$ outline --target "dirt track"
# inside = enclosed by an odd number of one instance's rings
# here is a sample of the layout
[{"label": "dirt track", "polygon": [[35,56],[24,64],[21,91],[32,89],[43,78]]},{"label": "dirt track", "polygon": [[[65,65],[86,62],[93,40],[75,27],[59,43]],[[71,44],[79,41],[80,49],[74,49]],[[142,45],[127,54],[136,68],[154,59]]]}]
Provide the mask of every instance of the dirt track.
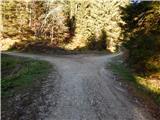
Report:
[{"label": "dirt track", "polygon": [[[19,53],[6,53],[13,55],[27,57],[31,57],[35,59],[39,59],[48,61],[56,66],[58,73],[55,88],[57,89],[47,95],[48,99],[52,104],[48,108],[50,112],[46,115],[41,113],[39,118],[42,118],[46,120],[155,120],[150,117],[149,113],[145,112],[142,108],[135,104],[129,99],[129,95],[127,91],[121,87],[121,85],[114,78],[109,69],[105,69],[106,64],[111,60],[111,58],[118,55],[69,55],[49,56],[35,55]],[[52,74],[50,74],[49,80],[48,84],[52,84]]]}]

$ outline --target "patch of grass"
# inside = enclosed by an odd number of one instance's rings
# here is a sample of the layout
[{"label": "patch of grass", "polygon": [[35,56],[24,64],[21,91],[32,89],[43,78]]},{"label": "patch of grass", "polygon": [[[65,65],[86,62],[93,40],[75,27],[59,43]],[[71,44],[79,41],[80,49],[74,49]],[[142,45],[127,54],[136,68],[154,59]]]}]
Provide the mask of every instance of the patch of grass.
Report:
[{"label": "patch of grass", "polygon": [[33,81],[37,81],[41,79],[46,76],[50,69],[50,65],[51,66],[48,62],[44,61],[39,61],[27,58],[13,57],[14,56],[4,55],[2,53],[1,66],[2,72],[1,85],[1,89],[2,97],[12,96],[17,93],[14,91],[22,91],[29,88],[30,87],[36,82]]},{"label": "patch of grass", "polygon": [[122,77],[124,79],[132,82],[136,82],[136,80],[134,76],[133,76],[129,70],[128,68],[127,70],[126,66],[125,68],[123,64],[117,63],[110,63],[110,67],[114,73],[116,73]]},{"label": "patch of grass", "polygon": [[160,83],[159,85],[156,83],[160,82],[158,81],[154,83],[150,81],[152,80],[148,80],[150,79],[148,78],[141,77],[131,71],[129,68],[125,67],[125,65],[119,62],[116,61],[118,60],[113,60],[113,62],[111,62],[109,67],[113,72],[114,73],[118,75],[122,80],[126,80],[127,82],[132,83],[132,84],[137,90],[141,92],[145,95],[152,97],[155,101],[156,103],[160,105]]}]

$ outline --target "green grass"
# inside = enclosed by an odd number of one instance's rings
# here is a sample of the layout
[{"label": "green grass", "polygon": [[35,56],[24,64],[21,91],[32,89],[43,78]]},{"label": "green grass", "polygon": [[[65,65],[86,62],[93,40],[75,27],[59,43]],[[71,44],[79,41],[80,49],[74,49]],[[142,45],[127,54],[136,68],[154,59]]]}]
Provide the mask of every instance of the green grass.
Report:
[{"label": "green grass", "polygon": [[110,63],[109,67],[113,72],[113,73],[117,74],[119,78],[125,81],[126,81],[138,91],[142,93],[142,94],[150,97],[153,98],[153,99],[156,103],[160,105],[160,87],[159,85],[158,87],[156,83],[152,83],[146,78],[141,77],[134,73],[128,68],[124,66],[125,65],[116,61],[118,60],[114,60]]},{"label": "green grass", "polygon": [[51,67],[49,66],[51,66],[48,62],[44,61],[39,61],[27,58],[13,57],[14,56],[4,55],[2,53],[1,66],[2,72],[1,85],[1,89],[2,97],[11,96],[12,96],[17,93],[14,91],[22,91],[29,88],[30,87],[34,84],[36,84],[35,80],[36,81],[40,82],[40,81],[43,77],[47,76],[48,73]]},{"label": "green grass", "polygon": [[130,70],[123,66],[125,65],[118,63],[113,64],[115,63],[111,63],[110,66],[111,67],[113,72],[116,73],[122,77],[122,78],[131,82],[136,82],[135,77],[130,73],[132,72],[128,71]]}]

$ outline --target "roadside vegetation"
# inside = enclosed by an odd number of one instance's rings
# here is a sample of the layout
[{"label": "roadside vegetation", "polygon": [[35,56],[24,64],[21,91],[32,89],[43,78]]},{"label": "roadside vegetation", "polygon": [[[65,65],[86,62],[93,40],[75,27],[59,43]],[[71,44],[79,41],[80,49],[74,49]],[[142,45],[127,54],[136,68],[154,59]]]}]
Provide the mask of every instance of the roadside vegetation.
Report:
[{"label": "roadside vegetation", "polygon": [[[119,79],[126,81],[129,86],[130,87],[134,89],[136,95],[136,97],[139,93],[138,98],[142,98],[144,103],[154,100],[154,103],[156,103],[155,107],[159,110],[156,111],[157,116],[159,116],[160,104],[160,3],[158,2],[142,2],[138,3],[135,3],[128,5],[120,10],[122,10],[122,18],[125,23],[126,24],[122,25],[124,38],[122,45],[124,49],[123,53],[123,58],[117,58],[111,62],[110,67],[115,74],[118,74]],[[153,104],[148,103],[149,109]]]},{"label": "roadside vegetation", "polygon": [[19,90],[22,91],[22,90],[32,86],[36,80],[40,80],[41,77],[45,77],[49,71],[50,65],[48,62],[42,61],[38,61],[26,58],[19,58],[11,56],[5,55],[2,54],[2,78],[1,82],[2,88],[2,97],[7,96],[11,96],[15,94],[14,92],[19,91]]},{"label": "roadside vegetation", "polygon": [[[3,54],[2,53],[1,70],[2,75],[1,78],[1,95],[2,105],[2,119],[10,119],[15,118],[13,119],[18,119],[23,115],[24,111],[28,110],[29,111],[36,112],[37,110],[38,99],[41,93],[40,91],[41,91],[42,84],[45,79],[48,75],[49,71],[51,70],[51,66],[48,62],[44,61],[35,60],[27,58],[16,57]],[[31,118],[35,118],[36,114],[36,113],[33,114],[29,113]]]},{"label": "roadside vegetation", "polygon": [[[160,68],[160,3],[158,2],[142,2],[138,4],[132,4],[122,9],[122,14],[123,12],[122,18],[125,22],[126,24],[122,27],[124,31],[125,38],[124,39],[123,46],[127,49],[126,56],[127,61],[130,67],[134,68],[136,72],[142,75],[143,76],[151,76],[151,75],[159,72]],[[156,74],[158,75],[156,76],[160,78],[160,75]]]},{"label": "roadside vegetation", "polygon": [[160,81],[153,80],[147,77],[142,77],[134,72],[132,72],[134,71],[128,68],[128,67],[121,63],[116,60],[113,61],[115,62],[110,63],[110,67],[114,73],[117,73],[120,78],[127,81],[128,82],[129,82],[133,85],[138,89],[143,91],[146,95],[147,94],[152,97],[155,101],[157,103],[160,105]]},{"label": "roadside vegetation", "polygon": [[125,48],[124,53],[124,61],[126,64],[128,68],[132,70],[133,71],[127,72],[126,73],[127,69],[125,69],[123,65],[119,64],[112,64],[112,68],[118,73],[126,79],[131,81],[139,85],[152,95],[151,96],[155,99],[157,103],[160,103],[160,6],[159,2],[139,2],[141,3],[136,3],[128,5],[124,8],[122,8],[122,18],[125,23],[126,24],[122,25],[124,37],[124,41],[122,45]]},{"label": "roadside vegetation", "polygon": [[[154,117],[158,119],[160,118],[159,114],[160,114],[159,110],[160,108],[160,81],[151,77],[143,76],[143,78],[140,74],[136,73],[134,69],[132,67],[132,69],[125,63],[123,58],[121,57],[117,57],[119,58],[114,58],[107,67],[107,68],[111,69],[113,73],[116,77],[118,81],[124,83],[124,87],[129,90],[127,91],[132,94],[132,96],[139,100],[142,105],[147,106],[148,111],[150,111],[150,112]],[[157,71],[157,73],[160,73],[160,71]]]}]

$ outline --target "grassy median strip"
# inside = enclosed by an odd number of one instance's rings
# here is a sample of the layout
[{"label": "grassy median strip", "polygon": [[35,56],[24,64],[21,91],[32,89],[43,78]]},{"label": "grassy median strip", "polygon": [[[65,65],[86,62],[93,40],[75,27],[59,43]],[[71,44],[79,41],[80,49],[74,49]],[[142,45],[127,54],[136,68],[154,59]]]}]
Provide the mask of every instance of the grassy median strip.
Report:
[{"label": "grassy median strip", "polygon": [[40,80],[41,78],[47,76],[48,73],[51,67],[49,66],[51,66],[48,62],[44,61],[40,61],[27,58],[15,57],[7,55],[2,54],[1,68],[2,72],[1,85],[1,89],[2,97],[5,97],[12,96],[17,93],[15,92],[18,91],[23,91],[23,90],[32,86],[34,85],[32,84],[36,84],[35,80],[36,81]]}]

